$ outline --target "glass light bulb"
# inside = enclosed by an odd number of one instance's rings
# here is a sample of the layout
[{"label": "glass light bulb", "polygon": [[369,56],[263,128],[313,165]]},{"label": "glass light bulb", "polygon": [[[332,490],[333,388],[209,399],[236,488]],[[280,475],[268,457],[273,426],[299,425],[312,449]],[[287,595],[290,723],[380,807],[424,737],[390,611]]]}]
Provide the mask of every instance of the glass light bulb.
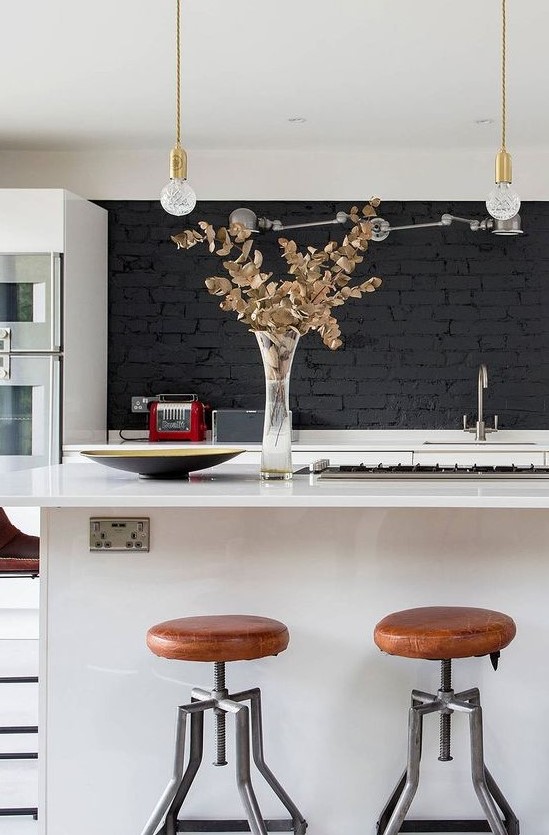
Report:
[{"label": "glass light bulb", "polygon": [[195,207],[197,199],[194,191],[188,183],[186,179],[176,178],[172,178],[163,188],[160,195],[160,201],[162,206],[167,213],[178,216],[188,215]]},{"label": "glass light bulb", "polygon": [[516,216],[520,208],[521,202],[518,195],[511,186],[511,184],[506,182],[496,183],[495,187],[490,193],[486,201],[486,207],[490,215],[497,220],[509,220]]}]

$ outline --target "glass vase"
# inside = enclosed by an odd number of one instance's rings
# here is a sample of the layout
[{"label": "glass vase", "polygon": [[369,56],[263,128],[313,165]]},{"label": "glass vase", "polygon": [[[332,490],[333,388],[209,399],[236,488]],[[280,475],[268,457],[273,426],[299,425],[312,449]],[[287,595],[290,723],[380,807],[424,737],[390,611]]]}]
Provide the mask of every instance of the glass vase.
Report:
[{"label": "glass vase", "polygon": [[256,335],[264,366],[266,391],[265,413],[260,472],[260,478],[267,480],[288,480],[292,478],[291,443],[291,421],[289,409],[289,387],[290,373],[299,335],[296,331],[290,330],[282,334],[278,334],[257,330]]}]

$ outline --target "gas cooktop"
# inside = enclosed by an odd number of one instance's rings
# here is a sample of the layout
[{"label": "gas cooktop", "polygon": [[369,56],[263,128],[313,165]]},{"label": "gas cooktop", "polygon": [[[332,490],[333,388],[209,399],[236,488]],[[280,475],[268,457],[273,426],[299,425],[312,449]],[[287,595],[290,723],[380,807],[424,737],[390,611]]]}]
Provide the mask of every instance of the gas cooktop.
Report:
[{"label": "gas cooktop", "polygon": [[387,478],[402,479],[430,478],[467,479],[549,478],[549,467],[536,466],[498,465],[494,466],[478,465],[415,465],[386,465],[368,466],[363,464],[353,465],[329,466],[329,462],[322,462],[322,466],[312,465],[309,471],[317,474],[319,479],[383,479]]}]

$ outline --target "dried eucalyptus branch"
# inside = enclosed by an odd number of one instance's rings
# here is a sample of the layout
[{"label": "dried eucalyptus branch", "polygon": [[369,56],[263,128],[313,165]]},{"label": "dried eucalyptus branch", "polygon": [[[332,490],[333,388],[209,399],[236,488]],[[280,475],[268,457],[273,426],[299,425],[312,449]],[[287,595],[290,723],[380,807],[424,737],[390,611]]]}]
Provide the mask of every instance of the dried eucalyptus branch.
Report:
[{"label": "dried eucalyptus branch", "polygon": [[238,223],[216,230],[204,220],[197,224],[202,231],[186,230],[172,237],[178,248],[189,249],[200,243],[207,243],[210,252],[227,259],[237,249],[238,256],[223,261],[223,267],[231,278],[215,276],[206,279],[205,283],[210,294],[224,296],[220,309],[236,311],[238,318],[248,325],[251,330],[280,334],[292,329],[303,335],[312,329],[318,331],[325,345],[334,351],[341,346],[341,332],[337,321],[331,313],[332,309],[343,304],[350,298],[360,298],[363,294],[375,291],[381,284],[381,278],[373,277],[353,286],[349,284],[351,275],[362,261],[371,237],[371,220],[380,201],[375,197],[359,211],[355,205],[348,211],[354,225],[341,244],[331,240],[322,250],[310,246],[305,253],[298,251],[296,243],[283,238],[278,241],[291,278],[282,281],[272,280],[272,272],[262,272],[263,255],[254,245],[251,232]]}]

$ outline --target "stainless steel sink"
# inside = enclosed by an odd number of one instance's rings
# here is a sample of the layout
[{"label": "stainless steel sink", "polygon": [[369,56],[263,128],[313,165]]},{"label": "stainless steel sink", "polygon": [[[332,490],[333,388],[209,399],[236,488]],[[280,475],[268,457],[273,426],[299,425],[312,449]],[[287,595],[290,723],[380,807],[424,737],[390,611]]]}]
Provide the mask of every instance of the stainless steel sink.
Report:
[{"label": "stainless steel sink", "polygon": [[432,445],[441,447],[461,445],[476,446],[482,448],[498,448],[504,446],[526,446],[539,445],[535,442],[522,442],[524,441],[508,442],[480,441],[469,441],[442,442],[436,441],[424,441],[422,445]]}]

